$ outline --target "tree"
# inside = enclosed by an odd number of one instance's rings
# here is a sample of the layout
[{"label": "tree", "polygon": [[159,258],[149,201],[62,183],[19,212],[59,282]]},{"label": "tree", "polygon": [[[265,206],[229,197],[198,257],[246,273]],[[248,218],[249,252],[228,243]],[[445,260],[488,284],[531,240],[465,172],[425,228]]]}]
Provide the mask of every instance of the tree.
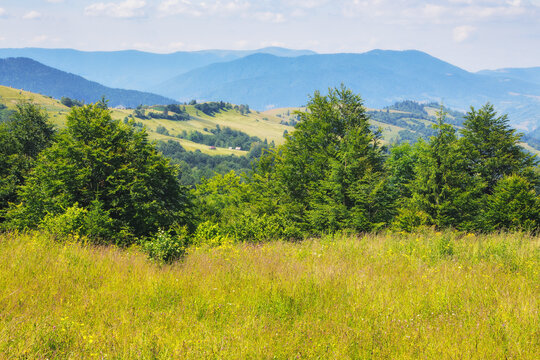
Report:
[{"label": "tree", "polygon": [[383,149],[380,145],[380,136],[370,130],[367,114],[360,97],[342,85],[340,88],[330,89],[327,96],[323,96],[317,91],[308,103],[306,112],[298,113],[300,120],[294,133],[286,135],[286,143],[272,155],[275,159],[274,172],[275,183],[281,193],[281,199],[293,208],[302,210],[295,215],[299,218],[306,218],[310,229],[316,232],[350,228],[367,231],[389,219],[388,202],[385,198],[385,177]]},{"label": "tree", "polygon": [[431,223],[441,227],[459,227],[468,228],[475,227],[477,213],[480,206],[479,200],[479,190],[481,186],[477,179],[467,173],[466,168],[467,162],[457,139],[454,128],[445,122],[445,113],[441,111],[438,116],[437,123],[434,127],[435,133],[426,145],[419,143],[418,161],[415,168],[416,176],[410,187],[412,195],[410,202],[406,205],[417,211],[427,214]]},{"label": "tree", "polygon": [[[115,241],[132,241],[133,237],[146,236],[155,232],[161,227],[167,227],[176,222],[182,225],[190,222],[190,203],[186,189],[177,183],[175,171],[148,140],[145,130],[139,131],[111,118],[110,111],[99,104],[73,108],[67,118],[67,128],[59,134],[58,139],[51,147],[42,152],[35,168],[28,178],[20,193],[22,204],[11,212],[12,222],[19,227],[36,227],[43,223],[44,219],[51,216],[62,216],[68,209],[79,208],[84,210],[71,213],[107,214],[108,218],[101,219],[101,223],[108,228],[107,234],[123,234],[116,238],[102,240]],[[95,232],[84,235],[96,236]]]},{"label": "tree", "polygon": [[18,103],[16,109],[7,122],[0,124],[0,222],[4,222],[4,212],[8,207],[9,203],[13,203],[17,202],[17,188],[24,183],[24,179],[34,165],[35,159],[41,151],[51,144],[55,132],[52,125],[48,123],[48,118],[46,113],[37,105],[30,103]]},{"label": "tree", "polygon": [[51,144],[53,136],[55,132],[54,127],[48,121],[48,116],[46,112],[36,104],[26,102],[17,104],[16,111],[12,116],[7,125],[9,131],[15,139],[22,147],[22,153],[34,159],[40,152]]},{"label": "tree", "polygon": [[416,174],[415,169],[418,163],[419,152],[425,145],[421,138],[418,143],[414,146],[407,142],[393,146],[390,150],[390,154],[386,162],[389,173],[389,181],[395,198],[402,200],[409,199],[411,196],[410,184],[414,179]]},{"label": "tree", "polygon": [[487,204],[487,211],[485,216],[486,226],[487,230],[530,230],[538,231],[540,228],[540,199],[537,195],[532,185],[524,178],[518,175],[511,175],[505,177],[496,183],[493,194],[489,196]]},{"label": "tree", "polygon": [[538,180],[534,173],[534,167],[536,163],[535,157],[525,152],[519,144],[521,135],[516,133],[515,129],[510,128],[507,115],[497,116],[493,106],[488,103],[477,111],[472,107],[465,117],[464,127],[461,131],[462,137],[460,143],[467,160],[467,170],[470,175],[480,177],[485,184],[483,194],[492,194],[498,181],[504,177],[516,173],[522,175],[535,185]]}]

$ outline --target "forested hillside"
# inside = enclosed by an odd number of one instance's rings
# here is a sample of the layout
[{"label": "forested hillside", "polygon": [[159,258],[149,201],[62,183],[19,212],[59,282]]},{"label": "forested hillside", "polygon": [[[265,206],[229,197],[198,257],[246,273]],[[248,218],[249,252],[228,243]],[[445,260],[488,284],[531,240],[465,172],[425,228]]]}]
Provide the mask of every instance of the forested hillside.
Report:
[{"label": "forested hillside", "polygon": [[54,97],[58,99],[62,97],[68,97],[89,103],[98,101],[103,97],[107,98],[112,106],[117,106],[122,105],[128,107],[135,107],[141,104],[165,104],[174,103],[175,101],[166,97],[145,92],[109,88],[95,82],[89,81],[79,76],[52,68],[30,59],[26,58],[10,58],[6,59],[0,59],[0,84],[6,86],[22,89],[37,93]]}]

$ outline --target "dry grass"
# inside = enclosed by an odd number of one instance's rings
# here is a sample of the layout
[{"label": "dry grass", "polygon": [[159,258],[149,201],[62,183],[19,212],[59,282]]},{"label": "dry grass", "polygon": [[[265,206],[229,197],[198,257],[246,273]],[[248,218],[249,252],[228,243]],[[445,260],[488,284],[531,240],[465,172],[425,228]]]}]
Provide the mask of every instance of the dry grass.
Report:
[{"label": "dry grass", "polygon": [[151,263],[137,250],[85,247],[77,243],[58,244],[43,234],[4,234],[0,238],[0,358],[96,358],[121,359],[144,358],[281,358],[490,359],[536,359],[540,351],[540,238],[521,235],[466,236],[449,233],[430,233],[413,235],[369,235],[362,237],[327,238],[296,243],[274,242],[261,245],[242,244],[214,249],[193,249],[183,262],[163,267]]}]

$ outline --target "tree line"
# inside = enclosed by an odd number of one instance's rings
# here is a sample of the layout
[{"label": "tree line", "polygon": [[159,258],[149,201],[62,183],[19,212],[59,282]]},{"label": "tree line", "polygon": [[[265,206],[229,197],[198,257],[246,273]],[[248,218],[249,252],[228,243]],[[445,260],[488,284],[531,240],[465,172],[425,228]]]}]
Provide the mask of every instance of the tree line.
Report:
[{"label": "tree line", "polygon": [[241,131],[233,129],[229,127],[221,127],[217,124],[215,129],[208,129],[209,135],[196,130],[188,132],[184,130],[177,137],[205,145],[225,148],[230,147],[234,148],[239,147],[244,150],[249,150],[254,143],[263,142],[264,141],[255,136],[251,136]]},{"label": "tree line", "polygon": [[[498,115],[491,104],[468,111],[459,132],[446,122],[444,112],[440,112],[430,140],[401,144],[388,149],[382,145],[380,134],[369,127],[369,116],[359,96],[343,86],[323,95],[317,92],[310,98],[306,111],[298,114],[300,119],[294,132],[287,134],[285,143],[279,147],[264,149],[250,172],[218,174],[190,187],[180,184],[178,170],[148,140],[146,132],[112,119],[109,110],[99,104],[72,108],[64,130],[55,133],[46,120],[46,115],[34,104],[21,104],[11,119],[0,126],[2,172],[0,221],[4,229],[42,229],[61,236],[80,235],[97,242],[124,244],[138,243],[154,257],[169,260],[179,257],[189,244],[218,244],[228,241],[263,241],[273,239],[298,239],[330,232],[347,231],[363,232],[384,230],[413,231],[422,227],[453,228],[460,230],[484,232],[504,230],[538,231],[540,226],[540,176],[537,158],[519,147],[520,135],[508,126],[507,115]],[[184,153],[170,144],[160,145],[164,152]]]}]

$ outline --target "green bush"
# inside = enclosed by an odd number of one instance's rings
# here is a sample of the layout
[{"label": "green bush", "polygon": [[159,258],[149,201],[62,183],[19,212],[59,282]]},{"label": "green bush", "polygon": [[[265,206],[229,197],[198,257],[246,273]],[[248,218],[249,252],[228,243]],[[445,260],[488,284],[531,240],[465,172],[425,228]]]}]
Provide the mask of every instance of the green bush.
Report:
[{"label": "green bush", "polygon": [[195,246],[206,246],[215,247],[228,244],[232,242],[232,239],[228,235],[223,232],[221,227],[217,224],[213,223],[209,221],[205,221],[207,222],[200,223],[192,237],[192,244]]},{"label": "green bush", "polygon": [[392,225],[394,229],[407,232],[412,232],[420,228],[420,227],[428,225],[430,222],[430,218],[428,214],[422,211],[417,210],[408,208],[400,208],[397,216],[395,217]]},{"label": "green bush", "polygon": [[61,214],[56,214],[48,213],[43,219],[39,227],[52,235],[62,237],[66,237],[70,235],[82,235],[84,232],[84,224],[86,215],[88,211],[84,208],[79,207],[77,202],[65,210],[65,212]]},{"label": "green bush", "polygon": [[187,228],[184,226],[174,230],[170,229],[166,231],[161,229],[152,237],[142,242],[142,247],[151,259],[166,263],[170,263],[181,258],[185,254],[187,246],[189,245],[189,238]]},{"label": "green bush", "polygon": [[110,242],[111,239],[116,239],[116,245],[124,245],[128,238],[133,235],[125,228],[119,227],[116,223],[109,215],[109,211],[105,210],[101,202],[94,200],[88,209],[81,207],[76,203],[72,206],[68,207],[63,213],[58,214],[48,213],[39,224],[39,228],[55,236],[63,238],[70,236],[75,236],[84,237],[95,243],[101,243]]}]

